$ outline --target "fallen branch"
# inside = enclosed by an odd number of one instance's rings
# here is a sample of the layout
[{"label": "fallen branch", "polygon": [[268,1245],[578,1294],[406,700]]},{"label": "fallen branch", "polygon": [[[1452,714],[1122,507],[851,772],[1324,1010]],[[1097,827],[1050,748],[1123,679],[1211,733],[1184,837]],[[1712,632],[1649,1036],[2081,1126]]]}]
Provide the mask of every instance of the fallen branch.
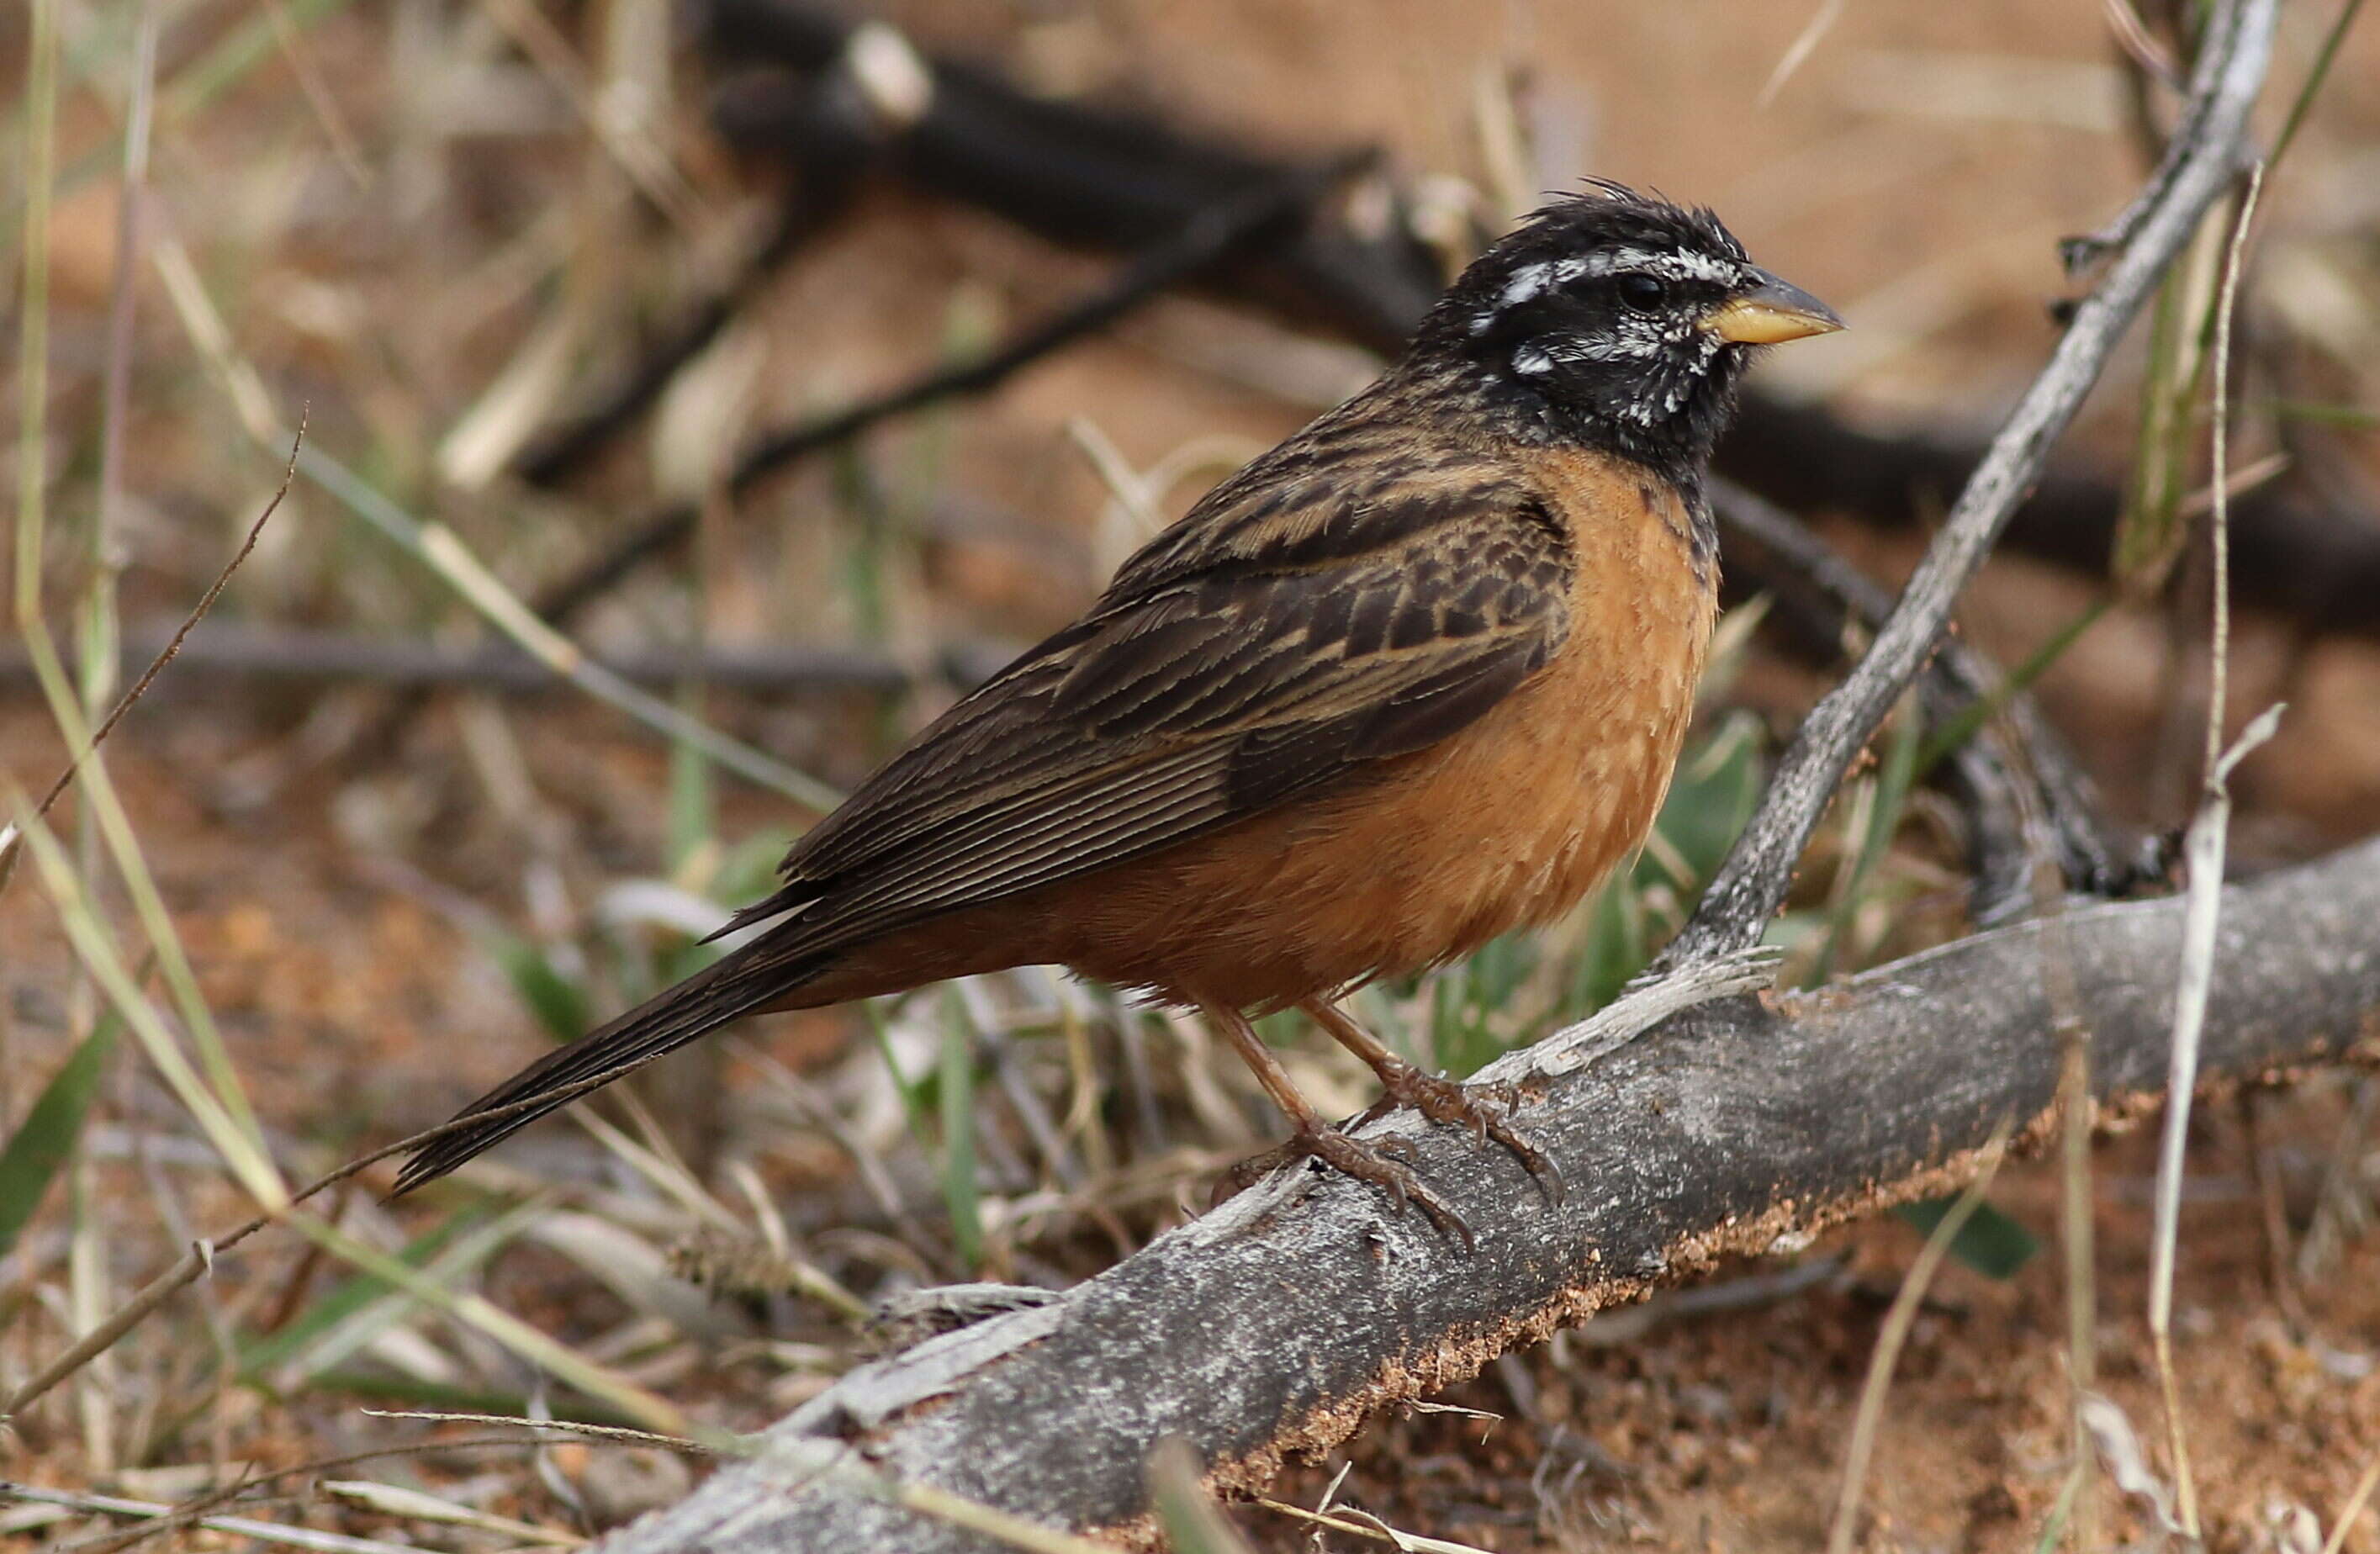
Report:
[{"label": "fallen branch", "polygon": [[[1565,1207],[1550,1207],[1501,1151],[1402,1115],[1379,1125],[1411,1138],[1419,1168],[1477,1232],[1474,1257],[1357,1183],[1300,1172],[1254,1190],[1047,1305],[992,1318],[856,1371],[775,1428],[760,1459],[723,1470],[684,1502],[613,1536],[609,1554],[777,1554],[827,1548],[900,1548],[917,1554],[991,1547],[856,1490],[834,1464],[858,1464],[1052,1525],[1148,1535],[1147,1459],[1165,1435],[1186,1437],[1222,1488],[1261,1486],[1286,1455],[1327,1450],[1377,1409],[1467,1378],[1505,1350],[1734,1256],[1759,1254],[1895,1202],[1939,1194],[1969,1177],[1996,1126],[2034,1143],[2046,1136],[2062,1054],[2039,923],[1973,937],[1809,994],[1715,1003],[1689,1012],[1590,1068],[1531,1083],[1524,1122],[1572,1185]],[[2228,892],[2204,1045],[2204,1082],[2237,1085],[2345,1056],[2380,1062],[2380,839]],[[2063,915],[2056,953],[2071,955],[2102,1114],[2150,1103],[2163,1088],[2184,904],[2172,900],[2095,906]],[[1560,1038],[1502,1060],[1488,1075],[1523,1078]]]},{"label": "fallen branch", "polygon": [[[1793,512],[1839,512],[1878,529],[1923,532],[1937,522],[1945,500],[1962,487],[1981,461],[1982,451],[1968,440],[1921,431],[1876,432],[1852,426],[1821,407],[1793,405],[1753,395],[1718,453],[1721,470]],[[2236,602],[2281,616],[2307,634],[2380,637],[2380,526],[2368,512],[2330,502],[2309,481],[2285,479],[2256,487],[2233,500],[2233,581]],[[2095,579],[2106,577],[2123,501],[2114,482],[2077,469],[2052,467],[2042,474],[2005,530],[2006,549]]]}]

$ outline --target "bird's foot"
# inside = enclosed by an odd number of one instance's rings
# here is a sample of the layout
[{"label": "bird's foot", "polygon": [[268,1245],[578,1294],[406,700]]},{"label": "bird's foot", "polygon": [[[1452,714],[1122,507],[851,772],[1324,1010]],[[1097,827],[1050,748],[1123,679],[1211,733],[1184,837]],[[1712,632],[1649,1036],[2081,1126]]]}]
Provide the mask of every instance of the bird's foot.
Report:
[{"label": "bird's foot", "polygon": [[1477,1138],[1497,1142],[1516,1157],[1554,1205],[1564,1201],[1564,1182],[1556,1165],[1510,1122],[1520,1101],[1515,1087],[1501,1083],[1470,1086],[1426,1072],[1413,1064],[1400,1061],[1380,1073],[1384,1102],[1409,1106],[1431,1120],[1469,1128]]},{"label": "bird's foot", "polygon": [[1211,1202],[1218,1205],[1281,1167],[1307,1159],[1318,1159],[1350,1177],[1384,1189],[1401,1209],[1409,1204],[1419,1208],[1438,1229],[1461,1240],[1467,1253],[1476,1247],[1473,1232],[1458,1213],[1422,1181],[1411,1167],[1390,1156],[1410,1153],[1410,1145],[1403,1139],[1359,1140],[1335,1127],[1325,1125],[1301,1131],[1281,1146],[1232,1166],[1218,1179]]}]

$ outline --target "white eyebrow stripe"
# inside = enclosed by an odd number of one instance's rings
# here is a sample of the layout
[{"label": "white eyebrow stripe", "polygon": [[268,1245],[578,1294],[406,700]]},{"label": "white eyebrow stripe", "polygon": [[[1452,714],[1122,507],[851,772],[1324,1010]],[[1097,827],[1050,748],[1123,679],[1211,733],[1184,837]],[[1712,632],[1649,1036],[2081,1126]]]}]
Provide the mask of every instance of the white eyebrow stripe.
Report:
[{"label": "white eyebrow stripe", "polygon": [[1621,249],[1609,255],[1609,269],[1615,271],[1633,271],[1677,280],[1698,280],[1725,285],[1737,284],[1742,276],[1741,268],[1731,263],[1694,250],[1672,250],[1656,253],[1636,249]]},{"label": "white eyebrow stripe", "polygon": [[[1519,306],[1575,279],[1621,273],[1645,273],[1671,280],[1694,280],[1724,285],[1739,284],[1743,276],[1740,267],[1724,260],[1691,250],[1650,250],[1635,248],[1621,248],[1576,258],[1541,261],[1522,267],[1510,277],[1498,298],[1497,310]],[[1474,334],[1485,332],[1487,314],[1475,322]]]},{"label": "white eyebrow stripe", "polygon": [[1566,259],[1540,262],[1522,267],[1509,280],[1500,297],[1500,307],[1510,308],[1531,299],[1552,288],[1588,273],[1590,261],[1584,259]]}]

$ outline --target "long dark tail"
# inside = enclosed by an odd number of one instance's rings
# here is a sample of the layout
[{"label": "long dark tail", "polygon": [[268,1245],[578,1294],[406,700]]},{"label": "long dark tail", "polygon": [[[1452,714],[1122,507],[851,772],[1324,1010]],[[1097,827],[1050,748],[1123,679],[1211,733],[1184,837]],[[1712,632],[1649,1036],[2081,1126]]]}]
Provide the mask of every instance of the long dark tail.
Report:
[{"label": "long dark tail", "polygon": [[742,1016],[783,998],[822,970],[832,956],[819,953],[788,959],[784,948],[762,939],[741,947],[722,959],[539,1061],[461,1111],[454,1123],[479,1121],[443,1135],[416,1150],[402,1169],[391,1196],[399,1196],[461,1166],[528,1123]]}]

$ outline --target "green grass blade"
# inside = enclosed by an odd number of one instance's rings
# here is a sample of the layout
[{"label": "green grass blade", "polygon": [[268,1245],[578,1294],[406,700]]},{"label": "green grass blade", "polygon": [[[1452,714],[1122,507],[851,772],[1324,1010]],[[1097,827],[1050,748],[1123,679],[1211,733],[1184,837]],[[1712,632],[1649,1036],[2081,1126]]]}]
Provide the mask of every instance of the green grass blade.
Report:
[{"label": "green grass blade", "polygon": [[2105,614],[2113,601],[2104,598],[2094,601],[2043,643],[1985,697],[1971,703],[1926,735],[1917,757],[1917,776],[1922,781],[1940,760],[1970,740],[1990,718],[1996,715],[2015,697],[2024,692]]},{"label": "green grass blade", "polygon": [[[1974,1271],[1999,1281],[2013,1278],[2039,1251],[2039,1241],[2021,1223],[1987,1202],[1979,1204],[1953,1236],[1949,1250],[1949,1255]],[[1931,1235],[1947,1216],[1957,1198],[1946,1197],[1899,1206],[1893,1212],[1922,1233]]]},{"label": "green grass blade", "polygon": [[489,933],[484,941],[487,951],[497,963],[520,999],[548,1033],[560,1041],[573,1040],[592,1027],[591,1002],[585,986],[558,968],[545,948],[526,938],[504,933]]},{"label": "green grass blade", "polygon": [[[340,1326],[398,1293],[392,1281],[368,1273],[359,1273],[339,1282],[277,1330],[239,1345],[237,1356],[237,1372],[244,1380],[262,1381],[325,1338]],[[487,1215],[470,1208],[455,1214],[393,1254],[399,1261],[445,1279],[468,1270],[502,1248],[511,1236],[481,1234],[465,1242],[466,1235],[487,1224]],[[326,1367],[339,1363],[332,1359],[320,1362]],[[447,1257],[451,1247],[461,1256]]]},{"label": "green grass blade", "polygon": [[43,1088],[0,1153],[0,1257],[11,1251],[65,1163],[70,1159],[86,1121],[119,1025],[112,1011],[80,1041]]},{"label": "green grass blade", "polygon": [[938,1090],[943,1142],[942,1184],[959,1258],[970,1269],[978,1264],[984,1243],[974,1133],[975,1064],[973,1031],[954,989],[945,992]]}]

